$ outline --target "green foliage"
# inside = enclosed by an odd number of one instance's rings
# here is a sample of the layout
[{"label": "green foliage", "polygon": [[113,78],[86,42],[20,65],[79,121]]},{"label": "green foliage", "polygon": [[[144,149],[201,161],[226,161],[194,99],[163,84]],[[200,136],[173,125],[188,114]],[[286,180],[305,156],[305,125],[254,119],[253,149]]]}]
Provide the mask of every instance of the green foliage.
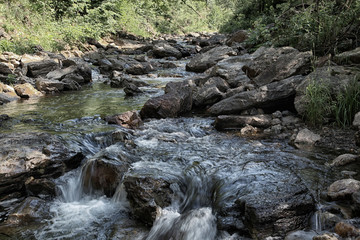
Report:
[{"label": "green foliage", "polygon": [[337,96],[337,99],[335,107],[335,113],[336,121],[338,125],[344,127],[349,126],[351,125],[353,120],[356,113],[360,111],[360,84],[356,78],[354,78],[345,89],[342,93]]},{"label": "green foliage", "polygon": [[309,124],[316,126],[326,123],[329,119],[333,119],[339,127],[343,127],[350,126],[353,120],[356,113],[360,111],[360,83],[356,77],[350,81],[343,91],[342,91],[336,96],[332,96],[330,86],[321,80],[312,80],[309,84],[306,89],[305,95],[306,101],[306,106],[305,117]]},{"label": "green foliage", "polygon": [[332,99],[330,86],[321,80],[312,80],[306,88],[305,95],[306,101],[307,103],[305,113],[305,117],[309,124],[316,126],[317,125],[323,124],[330,115],[332,111],[333,107],[333,103]]}]

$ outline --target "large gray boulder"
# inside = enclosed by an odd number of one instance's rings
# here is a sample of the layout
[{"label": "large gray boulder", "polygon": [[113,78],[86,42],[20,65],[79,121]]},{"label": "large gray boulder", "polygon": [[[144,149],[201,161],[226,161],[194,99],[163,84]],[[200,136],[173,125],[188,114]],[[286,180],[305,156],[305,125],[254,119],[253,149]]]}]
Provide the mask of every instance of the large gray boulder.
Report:
[{"label": "large gray boulder", "polygon": [[27,76],[30,77],[36,78],[40,76],[44,76],[50,72],[58,68],[59,68],[59,63],[54,60],[44,60],[36,62],[31,62],[27,63],[25,67],[27,67]]},{"label": "large gray boulder", "polygon": [[38,78],[35,84],[37,89],[40,91],[48,93],[55,92],[59,92],[64,90],[66,84],[64,82],[57,80],[52,80],[48,79]]},{"label": "large gray boulder", "polygon": [[307,87],[311,84],[321,84],[325,87],[327,87],[330,92],[331,96],[336,96],[344,90],[351,80],[353,80],[355,76],[360,74],[360,72],[353,69],[348,68],[341,66],[325,66],[327,67],[316,68],[315,71],[308,75],[305,79],[296,89],[296,95],[294,103],[298,114],[303,115],[305,114],[306,108],[308,101],[306,95],[306,91]]},{"label": "large gray boulder", "polygon": [[272,124],[272,117],[269,115],[262,114],[264,115],[247,116],[229,115],[221,115],[216,118],[215,123],[215,128],[219,130],[230,129],[239,129],[245,127],[246,125],[250,125],[254,127],[265,128],[270,127]]},{"label": "large gray boulder", "polygon": [[328,196],[333,200],[347,200],[351,199],[352,195],[357,192],[360,191],[360,181],[353,179],[343,179],[335,182],[330,185],[328,189]]},{"label": "large gray boulder", "polygon": [[140,114],[143,119],[148,118],[159,118],[176,117],[188,112],[192,110],[193,99],[192,92],[194,88],[194,83],[190,80],[186,81],[180,82],[171,82],[166,85],[165,91],[164,95],[149,99],[144,105],[141,110]]},{"label": "large gray boulder", "polygon": [[111,197],[115,194],[116,190],[121,182],[130,165],[133,160],[126,154],[122,146],[116,144],[108,147],[104,149],[91,158],[82,169],[82,188],[84,193],[91,194],[105,195]]},{"label": "large gray boulder", "polygon": [[182,58],[182,54],[179,50],[172,46],[166,43],[158,43],[153,46],[153,55],[157,58],[174,57],[178,59]]},{"label": "large gray boulder", "polygon": [[251,80],[253,80],[258,86],[262,86],[270,83],[275,81],[279,81],[290,77],[296,75],[301,75],[306,73],[310,71],[312,54],[311,51],[307,52],[301,52],[291,47],[274,48],[270,48],[260,47],[256,52],[252,54],[252,61],[247,62],[247,64],[243,66],[243,70]]},{"label": "large gray boulder", "polygon": [[230,56],[232,56],[236,55],[236,53],[232,48],[225,46],[221,46],[212,49],[205,53],[197,55],[195,57],[191,59],[189,63],[186,64],[186,69],[187,71],[198,72],[203,72],[213,66],[218,62]]},{"label": "large gray boulder", "polygon": [[340,64],[360,64],[360,47],[359,47],[355,49],[350,51],[344,52],[335,56],[333,60],[337,63]]},{"label": "large gray boulder", "polygon": [[246,55],[230,57],[220,61],[214,66],[211,68],[210,75],[213,76],[218,76],[226,80],[231,87],[234,88],[250,83],[250,79],[242,69],[251,58],[251,56],[247,54]]},{"label": "large gray boulder", "polygon": [[232,96],[228,98],[224,99],[210,107],[208,111],[213,115],[237,114],[244,110],[259,106],[264,107],[271,107],[276,109],[282,105],[289,105],[290,98],[295,95],[295,90],[298,85],[303,81],[304,77],[302,76],[295,76],[280,81],[271,83],[260,88],[255,90],[249,91],[241,92]]},{"label": "large gray boulder", "polygon": [[44,133],[14,133],[10,134],[0,134],[0,162],[0,196],[4,197],[8,195],[16,193],[24,196],[25,183],[30,177],[34,177],[35,179],[44,178],[59,177],[68,170],[79,166],[84,156],[81,153],[70,150],[60,138]]},{"label": "large gray boulder", "polygon": [[10,86],[2,83],[0,81],[0,105],[13,101],[20,99],[20,98],[16,93],[13,87]]}]

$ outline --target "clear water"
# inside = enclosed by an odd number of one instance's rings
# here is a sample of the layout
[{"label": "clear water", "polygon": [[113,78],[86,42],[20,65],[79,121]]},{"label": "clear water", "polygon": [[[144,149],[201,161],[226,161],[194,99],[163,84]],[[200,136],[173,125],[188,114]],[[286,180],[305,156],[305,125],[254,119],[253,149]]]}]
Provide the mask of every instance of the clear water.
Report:
[{"label": "clear water", "polygon": [[[158,78],[157,74],[150,76],[143,76],[139,78],[152,84],[147,93],[131,98],[126,98],[122,89],[111,88],[99,80],[77,92],[67,92],[56,95],[7,104],[0,107],[0,113],[9,115],[13,119],[0,128],[0,132],[43,131],[58,134],[68,140],[71,148],[83,150],[89,161],[100,152],[105,154],[115,161],[120,161],[117,156],[120,150],[129,155],[136,157],[137,161],[132,164],[127,174],[140,174],[145,176],[160,177],[174,183],[171,187],[174,193],[171,205],[160,211],[152,229],[148,229],[132,219],[129,206],[123,186],[119,185],[116,193],[113,198],[97,195],[87,195],[82,192],[81,179],[82,167],[73,171],[58,179],[59,196],[51,204],[50,211],[51,217],[32,231],[30,235],[36,240],[51,239],[176,239],[208,240],[243,239],[235,234],[231,234],[218,230],[216,224],[217,213],[231,207],[237,197],[249,194],[263,194],[264,189],[271,192],[286,185],[287,180],[296,175],[312,192],[313,196],[317,198],[319,189],[324,189],[332,177],[325,174],[327,170],[323,164],[327,159],[327,155],[304,152],[294,149],[284,142],[247,140],[232,134],[220,133],[214,130],[212,125],[213,119],[207,118],[185,118],[154,120],[147,121],[141,129],[135,131],[131,138],[133,145],[129,147],[112,141],[111,132],[122,128],[106,124],[102,119],[105,116],[141,108],[148,98],[164,93],[159,87],[171,80],[180,80],[184,78]],[[184,62],[180,62],[178,68],[166,71],[187,76],[184,72]],[[29,231],[16,236],[17,239],[29,239]]]}]

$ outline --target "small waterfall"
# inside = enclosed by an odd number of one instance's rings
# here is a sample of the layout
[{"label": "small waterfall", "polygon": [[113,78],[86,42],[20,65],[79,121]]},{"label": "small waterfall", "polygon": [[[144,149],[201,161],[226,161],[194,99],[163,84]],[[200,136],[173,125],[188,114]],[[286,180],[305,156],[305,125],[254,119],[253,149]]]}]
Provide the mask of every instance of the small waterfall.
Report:
[{"label": "small waterfall", "polygon": [[216,224],[216,219],[212,212],[212,209],[208,207],[204,208],[195,209],[183,214],[178,213],[177,211],[164,209],[165,210],[160,210],[160,213],[153,226],[146,240],[165,240],[169,239],[184,240],[211,240],[215,239],[217,233]]}]

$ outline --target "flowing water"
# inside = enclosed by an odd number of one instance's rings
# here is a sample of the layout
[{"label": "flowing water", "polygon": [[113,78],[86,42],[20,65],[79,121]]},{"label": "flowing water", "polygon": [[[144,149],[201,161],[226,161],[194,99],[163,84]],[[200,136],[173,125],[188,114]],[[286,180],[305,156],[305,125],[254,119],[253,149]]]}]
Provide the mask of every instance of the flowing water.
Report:
[{"label": "flowing water", "polygon": [[[126,98],[122,89],[111,88],[99,80],[77,92],[70,92],[17,103],[13,102],[0,107],[0,113],[10,115],[13,119],[1,128],[1,132],[44,131],[59,135],[66,139],[74,149],[79,149],[87,155],[87,162],[104,156],[114,162],[121,162],[120,156],[126,155],[133,162],[125,176],[148,176],[154,178],[161,178],[172,183],[170,187],[173,193],[170,206],[158,210],[158,216],[151,230],[133,219],[123,185],[120,183],[114,196],[110,198],[98,192],[85,192],[83,188],[83,170],[88,163],[56,180],[59,191],[58,197],[50,203],[50,217],[34,230],[24,231],[18,239],[147,239],[190,239],[194,240],[231,239],[246,239],[218,229],[217,223],[234,203],[237,198],[246,195],[279,192],[279,188],[285,188],[288,181],[295,176],[310,189],[314,198],[318,199],[319,189],[325,189],[332,177],[327,175],[324,163],[329,158],[326,154],[305,152],[292,148],[285,142],[274,140],[251,140],[242,138],[232,133],[218,133],[212,125],[214,119],[197,117],[154,120],[147,121],[139,130],[127,132],[122,127],[109,125],[102,120],[104,116],[141,108],[148,98],[164,93],[159,87],[171,80],[180,80],[184,78],[160,78],[156,76],[142,76],[141,79],[150,82],[154,86],[147,89],[148,93],[132,98]],[[114,141],[111,134],[115,131],[126,132],[131,144]],[[168,71],[184,74],[184,63],[180,62],[179,68]]]}]

